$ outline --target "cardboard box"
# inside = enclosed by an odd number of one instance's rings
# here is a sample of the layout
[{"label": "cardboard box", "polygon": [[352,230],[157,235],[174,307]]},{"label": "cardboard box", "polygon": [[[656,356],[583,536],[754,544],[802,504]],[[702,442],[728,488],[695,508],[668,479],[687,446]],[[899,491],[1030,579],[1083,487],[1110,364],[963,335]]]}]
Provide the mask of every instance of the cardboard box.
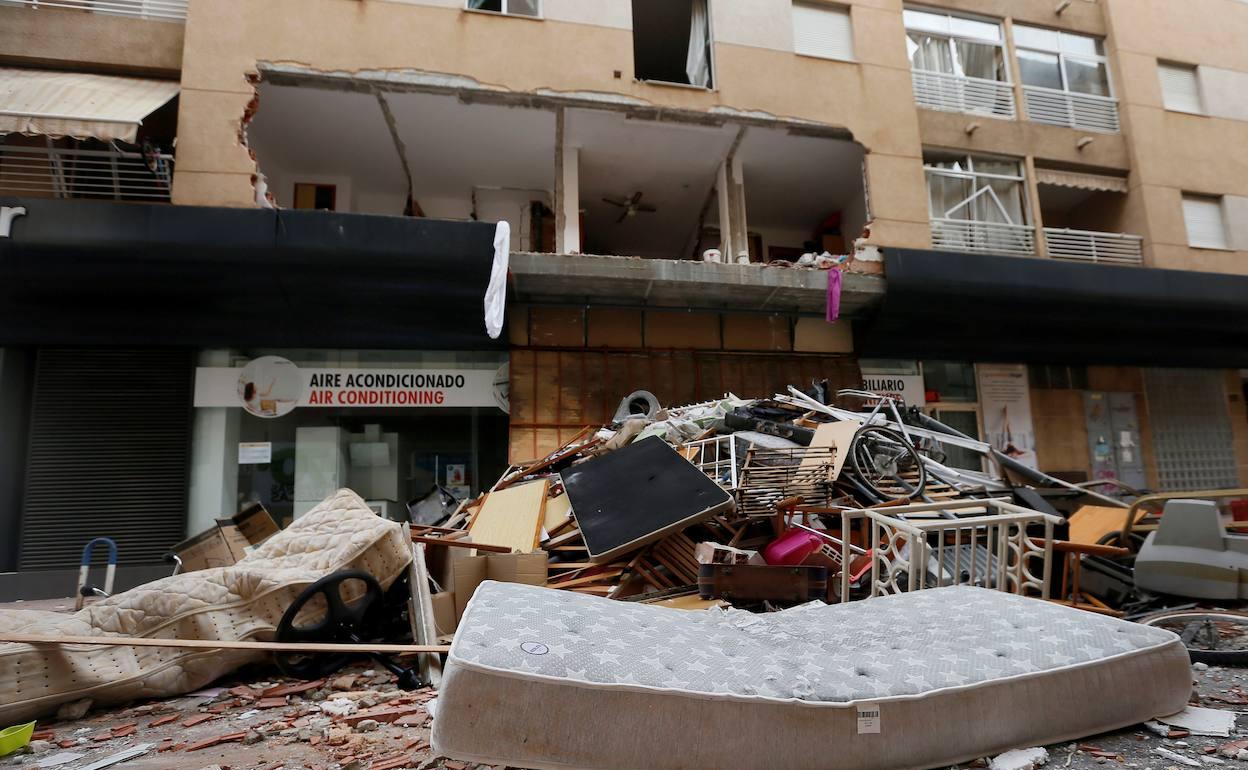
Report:
[{"label": "cardboard box", "polygon": [[214,526],[174,546],[173,551],[182,561],[182,571],[186,572],[233,565],[243,558],[248,548],[258,545],[280,529],[262,504],[253,504],[233,517],[215,520]]},{"label": "cardboard box", "polygon": [[486,580],[491,580],[541,586],[545,584],[547,577],[547,553],[540,552],[525,554],[485,554],[455,559],[452,563],[455,618],[457,623],[462,617],[465,609],[477,587]]},{"label": "cardboard box", "polygon": [[264,506],[258,503],[249,506],[230,520],[236,526],[246,540],[253,545],[258,545],[280,530],[277,524]]},{"label": "cardboard box", "polygon": [[455,600],[455,591],[442,591],[431,596],[435,627],[439,636],[453,635],[457,627],[457,620]]}]

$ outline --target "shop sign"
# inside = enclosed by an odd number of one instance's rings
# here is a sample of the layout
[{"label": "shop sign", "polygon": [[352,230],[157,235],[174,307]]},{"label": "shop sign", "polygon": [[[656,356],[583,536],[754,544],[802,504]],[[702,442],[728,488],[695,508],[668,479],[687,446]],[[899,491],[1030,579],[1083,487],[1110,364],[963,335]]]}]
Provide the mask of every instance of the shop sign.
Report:
[{"label": "shop sign", "polygon": [[494,407],[506,410],[506,364],[498,370],[451,368],[390,369],[322,368],[302,368],[280,356],[265,356],[251,361],[241,368],[201,367],[196,370],[194,407],[239,407],[256,416],[270,418],[283,416],[298,407],[350,408],[463,407]]},{"label": "shop sign", "polygon": [[1038,470],[1035,435],[1030,400],[1027,367],[1021,364],[976,364],[980,403],[987,440],[995,449],[1029,467]]},{"label": "shop sign", "polygon": [[922,375],[901,375],[863,369],[862,374],[862,389],[871,392],[891,397],[896,400],[904,401],[907,406],[917,406],[921,407],[926,405],[924,383]]}]

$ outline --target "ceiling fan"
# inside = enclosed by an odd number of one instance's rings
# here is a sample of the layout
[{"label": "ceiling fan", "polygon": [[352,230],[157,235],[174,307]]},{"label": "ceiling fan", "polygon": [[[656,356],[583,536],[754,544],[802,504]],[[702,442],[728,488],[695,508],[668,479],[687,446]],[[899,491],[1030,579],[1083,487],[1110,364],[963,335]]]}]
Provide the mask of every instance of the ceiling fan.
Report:
[{"label": "ceiling fan", "polygon": [[638,191],[629,198],[603,198],[602,201],[611,205],[623,208],[624,210],[616,221],[617,224],[622,222],[626,219],[634,216],[638,213],[653,213],[657,211],[657,208],[648,204],[643,204],[640,202],[643,196],[642,192]]}]

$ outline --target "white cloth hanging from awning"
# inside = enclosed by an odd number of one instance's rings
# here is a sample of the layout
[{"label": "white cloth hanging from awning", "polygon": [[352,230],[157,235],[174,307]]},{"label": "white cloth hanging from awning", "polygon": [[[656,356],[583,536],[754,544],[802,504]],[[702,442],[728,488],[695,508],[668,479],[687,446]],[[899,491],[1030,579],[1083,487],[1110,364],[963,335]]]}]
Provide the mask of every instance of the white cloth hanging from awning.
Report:
[{"label": "white cloth hanging from awning", "polygon": [[138,127],[145,118],[177,95],[180,87],[178,82],[139,78],[0,67],[0,134],[15,133],[135,142]]},{"label": "white cloth hanging from awning", "polygon": [[1115,192],[1125,194],[1129,191],[1127,179],[1123,178],[1093,173],[1041,168],[1036,168],[1036,179],[1038,184],[1065,187],[1086,190]]}]

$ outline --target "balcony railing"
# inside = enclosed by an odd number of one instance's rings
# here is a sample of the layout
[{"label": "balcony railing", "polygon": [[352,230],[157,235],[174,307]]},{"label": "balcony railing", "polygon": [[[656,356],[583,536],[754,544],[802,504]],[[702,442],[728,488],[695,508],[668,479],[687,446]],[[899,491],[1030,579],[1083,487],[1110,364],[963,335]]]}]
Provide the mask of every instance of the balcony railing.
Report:
[{"label": "balcony railing", "polygon": [[180,22],[186,22],[188,0],[0,0],[0,6],[24,6],[32,8],[50,8],[88,11],[101,14]]},{"label": "balcony railing", "polygon": [[170,201],[173,160],[171,155],[155,155],[146,160],[141,154],[104,150],[74,150],[0,145],[0,193],[45,196],[60,198],[89,198],[159,202]]},{"label": "balcony railing", "polygon": [[1044,228],[1048,256],[1055,258],[1098,263],[1131,264],[1137,265],[1142,264],[1142,237],[1134,235],[1097,232],[1056,228]]},{"label": "balcony railing", "polygon": [[1033,86],[1024,86],[1024,96],[1027,116],[1030,121],[1106,133],[1119,133],[1120,129],[1118,102],[1114,98],[1083,94]]},{"label": "balcony railing", "polygon": [[1009,83],[977,78],[964,77],[930,71],[912,70],[913,87],[916,103],[920,107],[934,110],[967,113],[1012,120],[1017,115],[1013,86]]},{"label": "balcony railing", "polygon": [[933,219],[931,223],[933,247],[938,250],[943,250],[1016,256],[1035,256],[1035,237],[1034,228],[1030,226],[947,219]]}]

